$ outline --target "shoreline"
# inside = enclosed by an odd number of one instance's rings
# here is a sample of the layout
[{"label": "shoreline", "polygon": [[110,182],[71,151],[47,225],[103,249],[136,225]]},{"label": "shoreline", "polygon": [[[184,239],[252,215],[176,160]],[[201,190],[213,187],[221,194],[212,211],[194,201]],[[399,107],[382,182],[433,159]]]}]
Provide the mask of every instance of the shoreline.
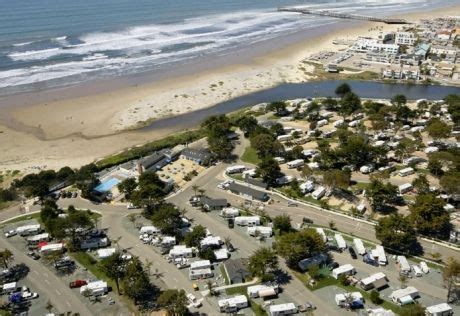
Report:
[{"label": "shoreline", "polygon": [[[295,43],[277,51],[251,58],[247,61],[218,67],[187,75],[181,75],[162,80],[133,85],[105,92],[72,98],[58,97],[67,88],[58,88],[51,101],[34,104],[38,95],[47,93],[32,93],[24,97],[22,106],[3,105],[0,117],[0,145],[5,149],[0,157],[1,169],[26,169],[38,165],[52,167],[67,165],[75,167],[128,148],[160,138],[180,129],[176,128],[161,129],[154,132],[140,132],[136,129],[147,122],[204,109],[233,98],[265,89],[284,83],[299,83],[311,81],[312,77],[299,68],[300,62],[309,55],[335,46],[331,43],[333,39],[347,35],[352,38],[361,35],[370,35],[369,27],[373,29],[373,34],[382,30],[396,29],[394,25],[384,25],[380,23],[351,21],[342,23],[334,27],[340,29]],[[442,16],[455,9],[460,9],[460,4],[427,12],[403,14],[406,19],[411,20],[428,17]]]}]

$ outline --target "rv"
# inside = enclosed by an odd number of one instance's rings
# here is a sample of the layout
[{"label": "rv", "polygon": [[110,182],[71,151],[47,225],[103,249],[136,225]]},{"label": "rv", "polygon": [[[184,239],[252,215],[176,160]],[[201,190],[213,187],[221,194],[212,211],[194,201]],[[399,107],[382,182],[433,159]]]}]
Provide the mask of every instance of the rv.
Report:
[{"label": "rv", "polygon": [[50,238],[49,233],[43,233],[41,234],[40,234],[27,238],[27,243],[30,245],[36,245],[41,242],[45,241],[49,241]]},{"label": "rv", "polygon": [[289,183],[293,181],[295,179],[291,176],[288,175],[284,176],[283,176],[276,179],[276,184],[280,185],[284,185]]},{"label": "rv", "polygon": [[379,245],[377,245],[375,249],[372,250],[372,255],[373,257],[378,259],[378,263],[381,265],[385,265],[387,264],[387,260],[385,252],[383,246]]},{"label": "rv", "polygon": [[369,290],[373,288],[378,289],[382,288],[388,284],[388,280],[385,274],[381,272],[379,272],[361,280],[360,282],[360,286],[365,290]]},{"label": "rv", "polygon": [[317,127],[321,127],[326,125],[328,124],[328,120],[327,119],[324,119],[317,121]]},{"label": "rv", "polygon": [[288,141],[292,139],[292,136],[290,135],[281,135],[277,137],[277,140],[281,142],[283,142]]},{"label": "rv", "polygon": [[423,274],[422,271],[418,265],[412,265],[412,269],[414,273],[415,276],[418,277],[422,277]]},{"label": "rv", "polygon": [[450,316],[454,315],[454,312],[451,306],[450,306],[446,303],[442,303],[440,304],[429,306],[426,308],[425,312],[427,316]]},{"label": "rv", "polygon": [[62,252],[64,248],[64,245],[61,243],[55,243],[51,244],[47,244],[40,247],[39,252],[44,253],[58,252]]},{"label": "rv", "polygon": [[420,263],[420,267],[422,271],[422,272],[426,274],[430,272],[430,268],[428,266],[426,262],[422,261]]},{"label": "rv", "polygon": [[247,287],[247,293],[250,298],[256,298],[261,297],[262,299],[268,297],[272,297],[277,295],[278,289],[277,287],[269,285],[259,284],[261,285],[255,285]]},{"label": "rv", "polygon": [[285,304],[271,305],[269,309],[269,315],[272,316],[277,316],[294,314],[298,312],[298,310],[295,304],[293,303],[287,303]]},{"label": "rv", "polygon": [[227,168],[226,169],[226,173],[229,174],[240,173],[246,170],[247,169],[246,166],[242,165],[237,165],[235,166],[231,166]]},{"label": "rv", "polygon": [[400,194],[403,194],[411,191],[413,188],[412,184],[408,183],[407,183],[400,185],[398,188]]},{"label": "rv", "polygon": [[303,159],[298,159],[291,161],[287,162],[287,165],[289,169],[292,169],[297,168],[303,166],[305,162],[304,161]]},{"label": "rv", "polygon": [[106,294],[108,291],[108,287],[106,282],[104,281],[99,281],[90,282],[87,284],[80,287],[80,293],[82,294],[89,293],[89,295],[96,296],[100,296]]},{"label": "rv", "polygon": [[93,238],[86,240],[81,243],[80,248],[83,250],[100,248],[101,247],[106,247],[110,245],[110,240],[106,237],[102,238]]},{"label": "rv", "polygon": [[364,165],[359,168],[360,172],[364,174],[368,174],[374,171],[375,167],[371,164],[367,164],[369,165]]},{"label": "rv", "polygon": [[400,273],[406,274],[410,273],[411,269],[411,268],[405,256],[397,256],[397,261],[399,265],[400,271]]},{"label": "rv", "polygon": [[321,236],[324,242],[328,241],[327,240],[327,237],[323,229],[321,228],[316,228],[316,232]]},{"label": "rv", "polygon": [[409,176],[407,175],[411,175],[415,173],[415,170],[411,167],[406,167],[408,168],[401,169],[399,172],[399,176],[404,177]]},{"label": "rv", "polygon": [[393,291],[390,296],[390,297],[394,303],[401,305],[405,305],[414,303],[414,299],[415,299],[420,296],[418,290],[414,287],[410,286],[406,287],[406,288]]},{"label": "rv", "polygon": [[189,272],[189,276],[190,280],[204,279],[211,278],[215,275],[214,274],[210,268],[205,268],[201,269],[190,269]]},{"label": "rv", "polygon": [[338,120],[333,123],[333,127],[337,128],[338,127],[343,124],[344,124],[344,120],[342,119],[340,119]]},{"label": "rv", "polygon": [[326,189],[322,186],[319,186],[315,191],[311,193],[312,197],[317,200],[321,199],[325,194],[326,193]]},{"label": "rv", "polygon": [[190,263],[190,270],[197,270],[211,268],[211,262],[208,260],[199,260]]},{"label": "rv", "polygon": [[16,233],[21,236],[29,236],[37,234],[40,232],[41,228],[40,224],[31,224],[33,225],[29,225],[21,226],[16,228]]},{"label": "rv", "polygon": [[334,235],[337,245],[337,246],[341,251],[347,249],[347,245],[341,234],[335,234],[335,237]]},{"label": "rv", "polygon": [[240,309],[242,309],[248,307],[248,300],[246,296],[244,295],[238,295],[236,296],[219,300],[218,303],[219,309],[221,313],[235,313]]},{"label": "rv", "polygon": [[1,290],[2,294],[7,294],[11,293],[16,290],[17,287],[17,283],[15,282],[10,282],[12,283],[7,283],[2,285]]},{"label": "rv", "polygon": [[356,273],[356,271],[354,267],[350,264],[344,264],[346,265],[342,265],[337,268],[332,270],[332,276],[336,279],[337,279],[342,275],[352,275]]},{"label": "rv", "polygon": [[160,230],[154,226],[144,226],[140,228],[139,234],[141,235],[146,234],[151,235],[155,235],[160,234]]},{"label": "rv", "polygon": [[354,238],[353,241],[354,246],[356,250],[359,255],[365,255],[366,253],[365,247],[364,246],[362,240],[358,238]]},{"label": "rv", "polygon": [[220,215],[221,216],[225,218],[233,218],[237,216],[239,216],[240,210],[236,208],[232,207],[226,207],[221,210]]},{"label": "rv", "polygon": [[175,245],[169,252],[169,257],[172,258],[189,258],[193,256],[193,250],[192,248],[188,248],[184,245]]},{"label": "rv", "polygon": [[241,226],[253,226],[260,225],[260,217],[258,216],[239,216],[235,217],[235,224]]},{"label": "rv", "polygon": [[285,162],[285,158],[281,157],[274,157],[274,160],[278,162],[278,164],[283,164]]},{"label": "rv", "polygon": [[359,292],[353,292],[351,293],[340,293],[335,295],[335,301],[337,305],[338,306],[342,307],[346,305],[348,300],[348,297],[351,297],[350,303],[351,307],[354,305],[362,305],[359,307],[362,307],[363,303],[363,297],[361,293]]},{"label": "rv", "polygon": [[267,238],[271,237],[273,233],[271,227],[259,226],[253,226],[247,228],[247,233],[251,236],[255,237],[257,236],[261,236]]},{"label": "rv", "polygon": [[299,187],[300,191],[304,194],[312,192],[314,189],[314,183],[311,181],[307,181],[299,185]]},{"label": "rv", "polygon": [[97,250],[97,255],[99,259],[102,259],[107,258],[114,254],[116,252],[116,248],[103,248],[105,249],[101,249]]},{"label": "rv", "polygon": [[214,236],[210,235],[208,236],[207,236],[200,241],[200,244],[201,248],[214,248],[212,249],[220,248],[220,247],[223,243],[223,242],[219,236]]}]

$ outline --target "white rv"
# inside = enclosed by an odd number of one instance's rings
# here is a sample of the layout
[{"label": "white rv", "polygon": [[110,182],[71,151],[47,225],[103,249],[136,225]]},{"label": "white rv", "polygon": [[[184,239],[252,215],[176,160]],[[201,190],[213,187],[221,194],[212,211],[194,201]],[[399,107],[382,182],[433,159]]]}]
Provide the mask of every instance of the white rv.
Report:
[{"label": "white rv", "polygon": [[160,230],[154,226],[144,226],[140,228],[139,234],[141,235],[146,234],[151,235],[155,235],[160,234]]},{"label": "white rv", "polygon": [[422,271],[418,265],[412,265],[412,271],[413,271],[415,276],[418,277],[422,277],[423,275]]},{"label": "white rv", "polygon": [[98,280],[98,281],[91,282],[85,285],[80,288],[80,293],[83,294],[88,293],[93,296],[100,296],[106,294],[108,291],[108,287],[106,282]]},{"label": "white rv", "polygon": [[375,258],[377,258],[379,264],[382,265],[386,265],[387,263],[387,259],[383,246],[379,245],[377,245],[375,249],[372,250],[372,256]]},{"label": "white rv", "polygon": [[27,236],[34,235],[40,232],[41,227],[40,224],[30,224],[32,225],[28,225],[17,227],[16,229],[16,233],[21,236]]},{"label": "white rv", "polygon": [[259,226],[253,226],[247,228],[247,232],[249,235],[254,237],[259,236],[264,236],[262,237],[268,238],[272,236],[273,232],[271,227]]},{"label": "white rv", "polygon": [[399,176],[404,177],[409,176],[407,175],[411,175],[415,173],[415,170],[411,167],[406,167],[408,168],[401,169],[399,172]]},{"label": "white rv", "polygon": [[321,199],[321,198],[325,195],[326,191],[325,187],[321,186],[320,186],[316,188],[316,190],[311,193],[312,197],[317,200]]},{"label": "white rv", "polygon": [[412,184],[408,183],[407,183],[400,185],[398,188],[400,194],[403,194],[408,192],[412,190],[413,188]]},{"label": "white rv", "polygon": [[336,279],[337,279],[342,275],[351,275],[355,273],[356,273],[356,271],[354,267],[350,264],[344,264],[346,265],[342,265],[337,268],[332,270],[332,276]]},{"label": "white rv", "polygon": [[393,291],[390,296],[390,297],[394,303],[401,305],[405,305],[414,303],[414,299],[420,296],[418,290],[414,287],[410,286],[406,287],[406,288]]},{"label": "white rv", "polygon": [[210,261],[208,260],[199,260],[190,263],[190,270],[197,270],[211,268],[212,265]]},{"label": "white rv", "polygon": [[220,215],[225,218],[233,218],[237,216],[239,216],[240,210],[236,208],[232,207],[226,207],[221,210]]},{"label": "white rv", "polygon": [[303,166],[305,162],[304,161],[303,159],[298,159],[291,161],[287,162],[287,164],[288,168],[293,169],[293,168],[297,168]]},{"label": "white rv", "polygon": [[298,312],[298,310],[295,304],[293,303],[284,303],[286,304],[271,305],[269,309],[269,315],[272,316],[277,316],[294,314]]},{"label": "white rv", "polygon": [[184,245],[175,245],[169,252],[169,257],[172,258],[189,258],[193,256],[193,250],[192,248],[188,248]]},{"label": "white rv", "polygon": [[255,226],[260,225],[260,217],[258,216],[239,216],[235,217],[235,224],[241,226]]},{"label": "white rv", "polygon": [[52,243],[54,244],[49,244],[42,246],[39,250],[39,252],[44,253],[58,252],[62,252],[64,248],[64,247],[63,243]]},{"label": "white rv", "polygon": [[342,235],[340,234],[335,234],[335,237],[334,235],[337,245],[337,246],[340,250],[344,250],[347,249],[347,245]]},{"label": "white rv", "polygon": [[362,279],[361,278],[360,285],[364,290],[368,290],[373,288],[378,289],[382,288],[388,284],[388,280],[385,274],[381,272],[372,275],[366,278]]},{"label": "white rv", "polygon": [[226,169],[226,173],[229,174],[240,173],[246,170],[247,169],[246,166],[242,165],[237,165],[235,166],[231,166],[227,168]]},{"label": "white rv", "polygon": [[430,272],[430,268],[428,266],[426,262],[422,261],[420,263],[420,267],[423,272],[424,273],[426,274]]},{"label": "white rv", "polygon": [[274,286],[270,286],[262,284],[258,284],[260,285],[255,285],[247,287],[247,292],[248,296],[252,298],[256,298],[260,297],[262,298],[275,296],[277,294],[278,288]]},{"label": "white rv", "polygon": [[44,241],[48,241],[50,238],[49,233],[44,233],[36,235],[27,238],[27,242],[30,246],[31,245],[37,244]]},{"label": "white rv", "polygon": [[204,268],[202,269],[193,269],[195,270],[190,269],[189,272],[189,276],[190,280],[204,279],[208,278],[212,278],[214,275],[211,269],[209,268]]},{"label": "white rv", "polygon": [[328,241],[327,240],[327,237],[323,229],[321,228],[316,228],[316,232],[321,236],[324,242]]},{"label": "white rv", "polygon": [[246,296],[244,295],[238,295],[236,296],[219,300],[218,303],[219,309],[221,313],[235,313],[240,309],[242,309],[248,307],[248,300]]},{"label": "white rv", "polygon": [[300,191],[304,194],[312,192],[314,189],[314,183],[311,181],[307,181],[299,185],[299,187]]},{"label": "white rv", "polygon": [[361,239],[357,238],[354,238],[353,241],[354,246],[356,250],[359,255],[364,255],[366,254],[366,250]]},{"label": "white rv", "polygon": [[399,265],[400,271],[401,272],[406,274],[411,272],[411,268],[405,256],[397,256],[397,261]]}]

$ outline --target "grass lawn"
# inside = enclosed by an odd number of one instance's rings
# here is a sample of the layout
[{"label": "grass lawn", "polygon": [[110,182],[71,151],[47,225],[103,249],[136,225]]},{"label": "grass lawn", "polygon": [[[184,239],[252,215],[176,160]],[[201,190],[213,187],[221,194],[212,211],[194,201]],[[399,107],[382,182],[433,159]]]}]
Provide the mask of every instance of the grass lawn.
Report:
[{"label": "grass lawn", "polygon": [[15,223],[27,220],[35,219],[36,220],[40,223],[41,223],[40,215],[40,211],[36,213],[30,214],[26,214],[13,219],[7,221],[2,224],[2,225]]},{"label": "grass lawn", "polygon": [[98,279],[106,281],[112,288],[115,292],[116,290],[116,286],[114,281],[107,277],[105,273],[100,270],[97,264],[98,262],[97,260],[87,253],[83,252],[74,252],[70,254],[75,260],[83,266],[89,271]]},{"label": "grass lawn", "polygon": [[260,160],[257,154],[256,150],[251,147],[247,147],[244,152],[241,158],[242,161],[256,165],[260,162]]},{"label": "grass lawn", "polygon": [[229,174],[228,176],[236,180],[240,181],[244,181],[244,179],[242,175],[243,174]]},{"label": "grass lawn", "polygon": [[228,295],[246,295],[247,293],[247,289],[248,285],[242,285],[242,286],[230,288],[226,289],[227,296]]},{"label": "grass lawn", "polygon": [[226,272],[223,264],[220,265],[220,270],[223,277],[224,277],[225,283],[226,285],[230,284],[227,273]]}]

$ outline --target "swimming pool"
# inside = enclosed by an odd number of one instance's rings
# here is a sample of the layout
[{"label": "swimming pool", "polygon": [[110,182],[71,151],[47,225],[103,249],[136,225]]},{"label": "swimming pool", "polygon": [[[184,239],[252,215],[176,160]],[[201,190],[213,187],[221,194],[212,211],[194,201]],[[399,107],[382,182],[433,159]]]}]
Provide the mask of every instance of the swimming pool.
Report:
[{"label": "swimming pool", "polygon": [[116,185],[121,181],[115,178],[110,178],[102,182],[97,186],[93,189],[98,192],[103,193],[109,191]]}]

